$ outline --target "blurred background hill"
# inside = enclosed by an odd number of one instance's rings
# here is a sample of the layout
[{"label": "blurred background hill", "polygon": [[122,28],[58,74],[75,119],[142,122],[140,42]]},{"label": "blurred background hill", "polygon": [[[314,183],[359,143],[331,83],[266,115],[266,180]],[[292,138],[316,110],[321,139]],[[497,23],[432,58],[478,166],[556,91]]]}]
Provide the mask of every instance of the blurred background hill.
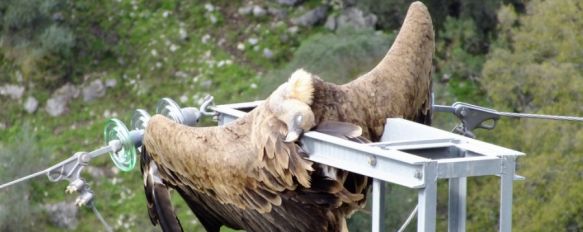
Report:
[{"label": "blurred background hill", "polygon": [[[77,151],[92,150],[103,144],[102,132],[106,118],[117,117],[127,123],[133,110],[141,107],[153,114],[156,102],[163,97],[171,97],[183,106],[198,106],[206,94],[212,94],[218,104],[261,99],[289,77],[293,70],[302,67],[332,82],[343,83],[370,69],[387,51],[399,29],[411,0],[277,0],[234,1],[124,0],[1,0],[0,5],[0,184],[53,164]],[[424,0],[432,15],[437,39],[433,74],[436,103],[443,104],[464,101],[505,111],[583,116],[583,18],[583,2],[576,0],[500,0],[482,1],[460,0]],[[513,221],[514,231],[583,231],[583,126],[576,123],[510,119],[502,119],[494,131],[478,131],[477,138],[528,153],[519,162],[518,172],[527,179],[515,183]],[[0,231],[99,231],[103,228],[90,209],[72,207],[73,197],[63,195],[66,183],[53,184],[42,178],[0,191]],[[99,157],[84,174],[96,194],[96,204],[107,221],[118,231],[158,231],[149,223],[139,170],[119,172],[106,157]],[[499,185],[496,177],[469,178],[467,231],[497,231]],[[392,232],[399,227],[416,203],[415,192],[396,186],[389,186],[386,227]],[[187,231],[203,231],[182,200],[175,198],[176,208]],[[439,190],[438,231],[446,230],[447,208],[447,189],[444,181]],[[354,215],[350,222],[351,231],[370,231],[370,215],[366,209]],[[436,127],[451,129],[457,121],[449,115],[436,115]],[[406,231],[416,231],[414,224]]]}]

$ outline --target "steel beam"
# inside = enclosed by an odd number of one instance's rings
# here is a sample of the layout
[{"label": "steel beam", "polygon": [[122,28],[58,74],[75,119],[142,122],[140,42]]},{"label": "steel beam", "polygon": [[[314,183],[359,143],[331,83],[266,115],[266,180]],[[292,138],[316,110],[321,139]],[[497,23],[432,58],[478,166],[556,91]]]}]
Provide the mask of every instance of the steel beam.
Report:
[{"label": "steel beam", "polygon": [[466,157],[462,158],[454,158],[448,159],[438,160],[438,175],[440,179],[453,178],[468,177],[473,176],[496,175],[501,172],[501,165],[502,163],[499,157]]},{"label": "steel beam", "polygon": [[317,132],[309,132],[304,134],[301,140],[305,150],[309,155],[308,159],[312,161],[374,178],[412,188],[421,188],[425,184],[421,173],[425,164],[434,161],[396,150],[386,150],[362,144],[349,141]]},{"label": "steel beam", "polygon": [[457,178],[451,178],[449,179],[448,218],[448,232],[455,232],[466,231],[465,223],[466,219],[466,209],[467,187],[467,177],[461,177]]},{"label": "steel beam", "polygon": [[512,208],[513,194],[512,196],[513,188],[513,183],[515,172],[515,161],[516,157],[510,156],[506,156],[502,157],[502,161],[503,159],[502,168],[502,172],[500,175],[500,182],[501,187],[500,192],[500,217],[499,232],[510,232],[512,229]]},{"label": "steel beam", "polygon": [[385,201],[385,183],[382,181],[377,179],[373,179],[372,192],[372,232],[384,232],[384,227],[385,213],[384,209]]},{"label": "steel beam", "polygon": [[425,164],[423,173],[425,181],[425,187],[419,190],[418,191],[418,204],[417,229],[418,231],[431,232],[436,230],[436,208],[437,200],[436,202],[437,194],[437,162],[433,162],[426,165]]}]

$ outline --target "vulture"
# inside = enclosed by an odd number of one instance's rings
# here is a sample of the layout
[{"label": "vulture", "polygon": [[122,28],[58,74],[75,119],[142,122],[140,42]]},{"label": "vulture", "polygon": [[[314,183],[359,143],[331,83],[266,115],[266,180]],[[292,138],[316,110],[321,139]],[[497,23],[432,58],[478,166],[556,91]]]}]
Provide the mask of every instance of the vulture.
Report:
[{"label": "vulture", "polygon": [[301,69],[296,71],[261,104],[242,117],[226,125],[211,127],[190,127],[178,124],[160,115],[153,116],[149,121],[145,131],[140,162],[150,219],[154,225],[159,224],[164,231],[181,231],[182,227],[171,204],[169,190],[173,189],[182,197],[207,231],[219,231],[222,226],[249,231],[347,231],[346,218],[364,206],[366,193],[370,185],[368,177],[312,162],[307,159],[308,155],[301,149],[301,134],[306,131],[315,130],[358,142],[378,141],[382,135],[386,118],[399,117],[427,124],[431,122],[431,76],[434,35],[431,19],[427,9],[421,2],[414,2],[410,7],[401,29],[392,46],[380,63],[369,72],[346,84],[338,85],[326,82],[315,75]]}]

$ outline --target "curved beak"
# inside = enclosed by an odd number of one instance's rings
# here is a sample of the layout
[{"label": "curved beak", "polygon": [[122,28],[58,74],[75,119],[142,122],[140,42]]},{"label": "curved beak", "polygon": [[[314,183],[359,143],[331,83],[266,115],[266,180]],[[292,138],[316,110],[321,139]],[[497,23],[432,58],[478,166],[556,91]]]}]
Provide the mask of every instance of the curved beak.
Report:
[{"label": "curved beak", "polygon": [[299,128],[291,128],[288,131],[288,135],[287,133],[285,140],[283,141],[287,143],[291,142],[294,142],[298,140],[300,136],[303,132],[303,130]]}]

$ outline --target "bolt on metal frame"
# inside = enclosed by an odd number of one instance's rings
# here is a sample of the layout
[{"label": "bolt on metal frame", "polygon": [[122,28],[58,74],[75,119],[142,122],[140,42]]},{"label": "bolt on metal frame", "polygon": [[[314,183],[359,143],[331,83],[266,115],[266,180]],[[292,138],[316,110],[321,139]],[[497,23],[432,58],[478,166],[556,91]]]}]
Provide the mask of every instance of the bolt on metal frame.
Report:
[{"label": "bolt on metal frame", "polygon": [[[516,158],[525,154],[524,153],[406,120],[397,118],[387,119],[382,139],[379,143],[361,144],[313,131],[305,133],[301,140],[304,148],[312,161],[357,173],[373,178],[372,201],[372,232],[383,232],[384,208],[384,183],[398,184],[418,191],[418,204],[416,208],[418,231],[436,231],[437,179],[449,179],[448,231],[465,231],[467,184],[467,177],[493,175],[500,176],[500,208],[499,231],[507,232],[512,230],[512,201],[513,181],[522,177],[515,175]],[[217,112],[218,125],[223,125],[245,114],[261,102],[260,101],[216,106],[212,109]]]}]

